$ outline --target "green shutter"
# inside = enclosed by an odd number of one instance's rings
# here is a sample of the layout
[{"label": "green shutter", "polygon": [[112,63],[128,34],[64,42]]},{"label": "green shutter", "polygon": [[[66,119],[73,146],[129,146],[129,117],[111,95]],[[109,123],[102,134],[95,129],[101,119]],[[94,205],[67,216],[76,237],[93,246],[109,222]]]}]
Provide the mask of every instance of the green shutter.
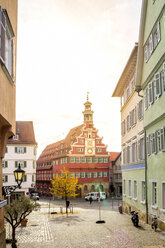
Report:
[{"label": "green shutter", "polygon": [[26,153],[26,147],[24,147],[24,153]]},{"label": "green shutter", "polygon": [[8,161],[5,161],[5,167],[8,167]]},{"label": "green shutter", "polygon": [[17,153],[17,147],[15,147],[15,153]]},{"label": "green shutter", "polygon": [[15,168],[19,167],[18,166],[18,162],[16,160],[15,162]]},{"label": "green shutter", "polygon": [[24,169],[26,166],[26,161],[24,161]]}]

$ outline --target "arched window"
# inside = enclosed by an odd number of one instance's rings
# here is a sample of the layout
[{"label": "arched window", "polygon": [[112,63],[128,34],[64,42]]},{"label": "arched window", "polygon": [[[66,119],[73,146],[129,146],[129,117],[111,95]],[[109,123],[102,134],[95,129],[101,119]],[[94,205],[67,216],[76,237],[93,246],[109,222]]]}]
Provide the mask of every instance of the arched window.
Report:
[{"label": "arched window", "polygon": [[88,190],[88,188],[86,184],[84,187],[84,192],[87,192]]},{"label": "arched window", "polygon": [[91,187],[91,191],[95,191],[95,185],[92,185]]}]

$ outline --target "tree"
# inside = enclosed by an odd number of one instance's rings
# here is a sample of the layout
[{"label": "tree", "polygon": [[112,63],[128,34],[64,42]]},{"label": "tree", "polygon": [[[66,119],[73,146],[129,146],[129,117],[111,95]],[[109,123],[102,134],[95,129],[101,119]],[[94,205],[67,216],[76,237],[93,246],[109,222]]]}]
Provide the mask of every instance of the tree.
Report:
[{"label": "tree", "polygon": [[64,198],[66,202],[66,213],[68,213],[68,199],[72,197],[73,198],[77,196],[78,195],[76,192],[77,189],[81,187],[77,185],[78,183],[78,179],[73,177],[71,173],[64,168],[62,171],[61,175],[56,175],[54,179],[51,182],[52,186],[50,189],[51,194],[55,196],[60,196]]},{"label": "tree", "polygon": [[12,226],[12,248],[16,248],[17,246],[16,247],[15,231],[17,227],[18,227],[22,220],[26,218],[33,210],[35,210],[39,209],[40,205],[33,200],[30,200],[30,198],[23,195],[17,199],[12,201],[13,202],[9,205],[6,205],[5,208],[5,213],[4,217],[7,222]]}]

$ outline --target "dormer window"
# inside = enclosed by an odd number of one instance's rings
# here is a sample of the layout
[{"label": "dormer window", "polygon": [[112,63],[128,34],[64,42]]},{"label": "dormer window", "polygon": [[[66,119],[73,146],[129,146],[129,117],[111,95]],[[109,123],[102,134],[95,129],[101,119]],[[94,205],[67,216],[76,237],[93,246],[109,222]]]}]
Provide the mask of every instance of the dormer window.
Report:
[{"label": "dormer window", "polygon": [[13,140],[19,140],[19,135],[15,135],[14,137],[13,135]]}]

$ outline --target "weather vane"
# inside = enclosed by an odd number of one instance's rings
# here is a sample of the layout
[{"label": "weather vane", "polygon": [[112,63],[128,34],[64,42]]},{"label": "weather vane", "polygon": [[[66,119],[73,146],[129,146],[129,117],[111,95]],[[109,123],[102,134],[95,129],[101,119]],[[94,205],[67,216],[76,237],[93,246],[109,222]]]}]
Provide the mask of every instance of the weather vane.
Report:
[{"label": "weather vane", "polygon": [[89,99],[89,92],[87,92],[87,102]]}]

